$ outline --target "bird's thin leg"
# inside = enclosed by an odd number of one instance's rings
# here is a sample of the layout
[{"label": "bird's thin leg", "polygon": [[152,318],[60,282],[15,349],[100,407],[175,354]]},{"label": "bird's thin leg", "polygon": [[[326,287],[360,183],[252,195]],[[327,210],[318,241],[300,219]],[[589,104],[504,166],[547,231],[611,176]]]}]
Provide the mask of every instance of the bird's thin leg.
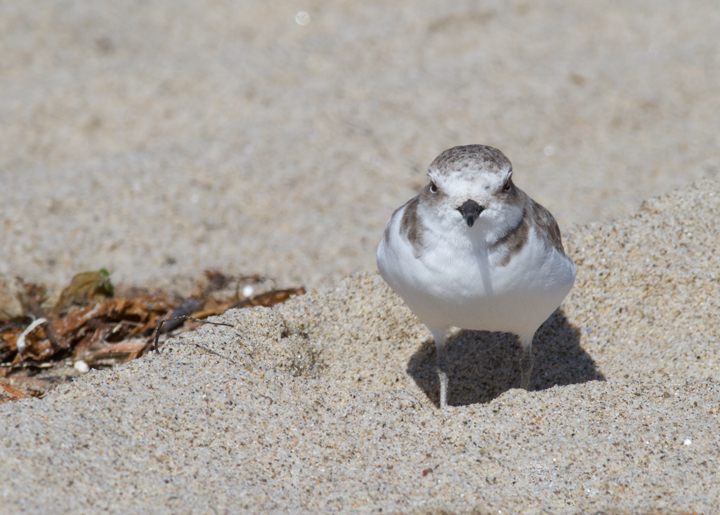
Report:
[{"label": "bird's thin leg", "polygon": [[529,391],[529,385],[534,363],[534,355],[532,349],[532,342],[534,334],[520,338],[521,341],[522,351],[520,362],[521,374],[521,388]]},{"label": "bird's thin leg", "polygon": [[435,342],[436,348],[436,368],[440,384],[440,408],[443,409],[447,407],[448,366],[446,348],[446,329],[434,330],[432,332]]}]

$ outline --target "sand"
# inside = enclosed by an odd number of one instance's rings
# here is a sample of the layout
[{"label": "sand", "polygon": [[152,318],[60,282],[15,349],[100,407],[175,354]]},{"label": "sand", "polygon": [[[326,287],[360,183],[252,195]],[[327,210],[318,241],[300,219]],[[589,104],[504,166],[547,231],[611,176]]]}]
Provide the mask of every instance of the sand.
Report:
[{"label": "sand", "polygon": [[[720,232],[718,39],[720,16],[712,5],[632,2],[620,4],[457,2],[445,7],[428,2],[370,3],[140,3],[133,5],[27,2],[0,4],[0,118],[0,202],[3,219],[0,270],[52,285],[65,283],[78,270],[106,266],[116,283],[184,288],[206,267],[272,275],[280,285],[306,284],[314,290],[273,309],[233,310],[218,318],[234,327],[207,326],[170,341],[162,351],[110,371],[95,371],[38,399],[0,405],[0,513],[243,513],[720,513],[720,365],[718,327]],[[423,183],[426,164],[447,146],[471,142],[496,145],[513,160],[518,185],[556,214],[579,272],[573,292],[535,336],[536,364],[529,393],[517,389],[519,346],[510,335],[460,331],[451,338],[449,410],[438,410],[432,337],[374,271],[374,250],[388,215]],[[294,21],[301,9],[311,15],[305,26]]]},{"label": "sand", "polygon": [[[514,164],[516,183],[554,213],[562,225],[612,219],[635,211],[643,200],[720,172],[720,12],[710,2],[632,2],[601,4],[567,2],[459,2],[401,1],[388,8],[385,2],[253,1],[54,2],[30,0],[0,5],[0,194],[2,239],[0,269],[55,286],[65,285],[76,271],[108,268],[116,283],[167,285],[215,266],[231,273],[259,273],[274,277],[281,286],[329,286],[348,274],[374,270],[374,252],[388,216],[422,187],[428,164],[443,150],[457,144],[480,143],[500,147]],[[294,19],[299,11],[309,12],[310,22],[302,27]]]},{"label": "sand", "polygon": [[207,326],[170,341],[160,355],[151,355],[111,371],[96,371],[42,399],[2,405],[0,493],[7,509],[128,512],[358,512],[589,513],[715,513],[720,506],[720,365],[717,350],[718,264],[720,185],[710,180],[647,203],[643,211],[617,222],[586,226],[568,234],[567,247],[578,263],[577,287],[535,337],[536,366],[529,393],[515,388],[519,376],[517,339],[508,335],[461,331],[451,340],[450,409],[439,411],[431,335],[375,273],[363,273],[271,309],[232,310],[219,319],[234,327]]}]

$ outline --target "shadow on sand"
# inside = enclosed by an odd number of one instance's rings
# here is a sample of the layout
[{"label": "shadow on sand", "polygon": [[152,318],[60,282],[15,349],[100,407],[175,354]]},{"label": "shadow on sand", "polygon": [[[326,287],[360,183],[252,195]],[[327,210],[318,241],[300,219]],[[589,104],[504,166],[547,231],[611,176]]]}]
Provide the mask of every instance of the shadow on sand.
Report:
[{"label": "shadow on sand", "polygon": [[[449,384],[448,391],[448,404],[457,406],[488,402],[510,389],[519,387],[520,377],[520,347],[517,337],[511,334],[461,330],[448,339]],[[534,338],[535,364],[530,384],[530,390],[542,390],[558,385],[576,384],[594,380],[605,380],[603,374],[596,369],[594,361],[579,345],[580,337],[579,330],[570,324],[561,310],[557,310],[537,331]],[[432,402],[439,406],[439,381],[435,370],[436,356],[434,341],[429,340],[410,358],[407,371]]]}]

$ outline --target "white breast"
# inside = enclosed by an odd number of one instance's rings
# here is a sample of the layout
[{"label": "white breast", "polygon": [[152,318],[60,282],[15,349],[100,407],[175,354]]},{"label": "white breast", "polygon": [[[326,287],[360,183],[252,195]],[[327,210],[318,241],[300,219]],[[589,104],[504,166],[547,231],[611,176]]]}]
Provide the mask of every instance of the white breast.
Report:
[{"label": "white breast", "polygon": [[500,257],[492,255],[480,242],[475,244],[451,234],[442,235],[434,240],[423,254],[416,258],[411,245],[399,232],[402,209],[389,222],[389,230],[378,248],[377,263],[382,277],[405,301],[414,313],[431,329],[454,326],[467,329],[512,332],[523,336],[532,334],[560,304],[572,287],[575,276],[575,266],[571,259],[541,241],[532,229],[528,241],[522,250],[504,267],[499,265]]}]

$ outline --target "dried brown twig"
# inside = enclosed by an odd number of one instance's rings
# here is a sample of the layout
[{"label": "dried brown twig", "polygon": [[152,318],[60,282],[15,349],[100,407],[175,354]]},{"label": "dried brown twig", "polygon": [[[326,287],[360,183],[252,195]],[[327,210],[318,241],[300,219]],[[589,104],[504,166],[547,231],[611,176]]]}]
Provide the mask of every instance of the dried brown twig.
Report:
[{"label": "dried brown twig", "polygon": [[[231,324],[219,322],[214,322],[206,320],[199,319],[184,315],[179,316],[159,321],[153,336],[152,343],[152,350],[157,353],[159,353],[159,336],[162,331],[162,328],[165,323],[181,319],[187,320],[191,320],[203,324],[209,324],[218,326],[235,327]],[[216,354],[218,354],[213,351],[209,351]]]},{"label": "dried brown twig", "polygon": [[53,325],[48,319],[48,315],[35,299],[33,295],[29,295],[27,298],[27,302],[31,313],[38,319],[42,318],[46,320],[41,325],[52,345],[55,351],[64,350],[68,349],[71,346],[63,339],[62,339],[55,329]]}]

